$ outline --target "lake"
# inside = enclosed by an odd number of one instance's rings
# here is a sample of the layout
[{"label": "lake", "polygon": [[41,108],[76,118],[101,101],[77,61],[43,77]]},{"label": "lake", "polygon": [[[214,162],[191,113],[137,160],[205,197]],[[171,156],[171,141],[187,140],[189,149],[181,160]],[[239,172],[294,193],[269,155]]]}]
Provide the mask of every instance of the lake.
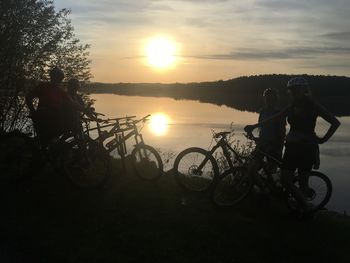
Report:
[{"label": "lake", "polygon": [[[104,114],[108,117],[119,117],[135,115],[140,118],[148,114],[152,114],[151,120],[143,127],[142,132],[145,142],[151,145],[160,151],[164,160],[173,157],[165,166],[166,171],[172,168],[172,162],[176,155],[184,149],[192,146],[196,146],[208,149],[212,143],[212,130],[218,131],[229,130],[232,122],[236,137],[243,145],[246,141],[243,135],[243,127],[248,124],[256,123],[258,116],[256,113],[241,111],[229,107],[187,100],[177,100],[169,98],[161,98],[130,96],[123,96],[111,94],[91,94],[91,98],[95,99],[95,105],[96,111]],[[327,208],[341,212],[345,210],[350,212],[350,176],[347,174],[350,169],[350,117],[342,117],[338,119],[343,123],[334,136],[328,143],[320,146],[321,150],[321,164],[320,171],[328,175],[332,181],[333,185],[333,194]],[[322,120],[318,120],[317,127],[317,134],[323,135],[328,125]],[[130,150],[132,146],[132,140],[127,144]]]}]

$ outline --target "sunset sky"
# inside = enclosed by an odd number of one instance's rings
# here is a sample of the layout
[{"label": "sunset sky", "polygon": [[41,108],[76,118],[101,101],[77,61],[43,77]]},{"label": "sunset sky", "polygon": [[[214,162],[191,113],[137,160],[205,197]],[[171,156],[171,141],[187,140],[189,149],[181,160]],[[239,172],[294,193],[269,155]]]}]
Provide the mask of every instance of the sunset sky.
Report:
[{"label": "sunset sky", "polygon": [[[55,0],[56,8],[70,8],[72,12],[71,17],[77,36],[85,43],[91,43],[92,73],[95,77],[91,81],[112,82],[182,82],[207,81],[232,78],[242,75],[273,73],[298,73],[344,75],[349,76],[350,64],[350,7],[349,0],[234,0],[98,0]],[[166,40],[172,53],[168,63],[159,68],[150,62],[150,44],[156,39]],[[157,52],[159,45],[152,48]]]}]

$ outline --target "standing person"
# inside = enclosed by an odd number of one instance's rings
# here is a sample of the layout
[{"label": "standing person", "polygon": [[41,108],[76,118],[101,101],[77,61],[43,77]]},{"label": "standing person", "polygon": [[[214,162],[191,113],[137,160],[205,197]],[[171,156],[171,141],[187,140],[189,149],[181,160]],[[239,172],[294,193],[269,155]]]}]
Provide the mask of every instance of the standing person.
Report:
[{"label": "standing person", "polygon": [[[44,149],[51,139],[61,133],[62,129],[60,121],[61,117],[62,109],[69,99],[66,92],[60,87],[64,78],[64,73],[59,67],[55,67],[50,70],[49,74],[50,78],[50,82],[45,82],[40,84],[26,95],[26,104],[28,108],[33,119],[33,123],[36,130],[39,136],[41,145]],[[34,107],[35,103],[34,100],[36,97],[39,101],[38,102],[37,108]]]},{"label": "standing person", "polygon": [[73,79],[69,79],[67,85],[67,92],[69,96],[74,102],[78,104],[82,107],[86,107],[85,106],[84,102],[82,98],[78,93],[79,90],[81,86],[79,80],[75,78],[71,78]]},{"label": "standing person", "polygon": [[[259,130],[259,138],[258,143],[260,148],[263,152],[267,154],[267,157],[272,156],[274,158],[281,161],[286,129],[285,128],[286,125],[285,120],[281,119],[281,120],[269,123],[260,127]],[[278,97],[277,92],[270,88],[265,90],[263,94],[264,100],[264,105],[259,114],[258,122],[261,122],[272,117],[281,111],[277,108]],[[264,155],[259,154],[250,168],[250,171],[254,176],[255,183],[259,188],[262,194],[268,194],[269,190],[263,182],[260,177],[258,172],[263,166]],[[275,171],[277,168],[275,161],[267,158],[267,163],[269,171]],[[270,177],[267,179],[272,180]]]},{"label": "standing person", "polygon": [[[286,124],[285,120],[281,119],[280,121],[272,122],[274,123],[269,123],[259,128],[259,137],[262,141],[262,145],[264,152],[269,154],[275,158],[279,160],[282,158],[282,153],[286,132],[286,127],[285,129]],[[260,111],[258,122],[261,122],[270,118],[280,112],[280,110],[277,106],[278,99],[278,95],[276,91],[270,88],[265,90],[263,94],[264,100],[264,107]]]},{"label": "standing person", "polygon": [[70,100],[71,104],[66,106],[65,113],[65,123],[68,130],[73,132],[73,134],[77,141],[79,146],[79,152],[80,156],[86,158],[82,158],[82,161],[86,161],[88,159],[86,149],[84,146],[84,136],[83,129],[81,121],[82,113],[83,112],[90,117],[94,119],[93,113],[94,109],[90,107],[86,107],[84,102],[80,94],[77,93],[80,88],[80,84],[79,79],[73,78],[68,80],[67,87],[67,93]]},{"label": "standing person", "polygon": [[[296,199],[302,206],[304,212],[308,212],[308,205],[305,198],[308,191],[308,175],[318,158],[318,144],[322,144],[328,141],[333,135],[340,125],[338,119],[317,102],[311,98],[307,80],[301,77],[295,77],[288,81],[287,86],[288,91],[292,99],[292,103],[279,113],[272,117],[261,121],[257,124],[245,126],[245,131],[251,133],[255,128],[264,126],[277,121],[287,120],[290,126],[290,130],[286,138],[285,150],[282,162],[282,182],[284,186]],[[323,137],[317,137],[315,131],[316,121],[317,117],[321,117],[331,125]],[[293,182],[294,173],[297,168],[300,178],[300,188],[296,187]]]},{"label": "standing person", "polygon": [[[71,101],[78,107],[85,108],[85,105],[83,100],[81,96],[77,93],[80,88],[80,83],[78,79],[74,78],[68,80],[67,87],[67,93]],[[80,118],[81,113],[80,111],[76,109],[76,106],[71,106],[66,109],[67,111],[67,118],[69,123],[68,125],[72,131],[76,134],[81,130],[81,123]]]},{"label": "standing person", "polygon": [[78,92],[81,86],[79,80],[75,78],[73,78],[68,80],[67,87],[67,91],[68,97],[70,101],[70,105],[67,105],[67,109],[65,109],[67,116],[67,122],[69,122],[69,126],[72,131],[74,132],[76,128],[82,127],[81,126],[81,113],[85,114],[89,117],[93,119],[97,118],[96,117],[94,112],[95,108],[91,107],[91,102],[86,105],[82,97]]}]

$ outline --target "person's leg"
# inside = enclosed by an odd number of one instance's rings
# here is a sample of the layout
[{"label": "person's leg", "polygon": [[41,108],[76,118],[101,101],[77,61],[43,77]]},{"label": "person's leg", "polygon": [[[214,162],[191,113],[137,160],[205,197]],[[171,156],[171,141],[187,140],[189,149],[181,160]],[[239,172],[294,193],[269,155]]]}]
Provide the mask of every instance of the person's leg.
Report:
[{"label": "person's leg", "polygon": [[292,195],[302,207],[303,210],[306,211],[308,210],[308,206],[305,198],[303,193],[294,183],[294,171],[284,169],[283,171],[282,169],[281,182],[284,187],[285,187],[286,191]]},{"label": "person's leg", "polygon": [[88,162],[88,156],[86,147],[86,143],[84,139],[83,127],[82,126],[79,119],[77,117],[74,122],[72,131],[76,140],[78,145],[79,157],[81,160],[82,161],[86,163]]},{"label": "person's leg", "polygon": [[44,155],[45,155],[51,138],[51,131],[50,116],[47,112],[43,111],[37,111],[33,120],[33,125],[39,141],[40,148]]},{"label": "person's leg", "polygon": [[308,211],[308,206],[306,200],[302,191],[294,183],[294,173],[299,166],[301,161],[300,157],[302,149],[301,150],[299,144],[292,143],[288,143],[286,146],[283,158],[281,181],[282,185],[285,187],[286,191],[290,193],[296,200],[301,206],[304,211]]},{"label": "person's leg", "polygon": [[[307,197],[309,193],[309,176],[310,172],[315,164],[319,167],[319,163],[317,165],[317,157],[319,154],[319,149],[318,145],[310,144],[305,144],[302,150],[303,154],[303,157],[299,165],[298,174],[300,188],[303,193],[305,197]],[[319,158],[318,161],[319,162]]]},{"label": "person's leg", "polygon": [[251,163],[249,167],[248,168],[248,172],[253,176],[255,185],[258,187],[261,192],[265,194],[270,192],[269,191],[268,186],[265,184],[261,177],[261,175],[259,172],[263,167],[264,163],[263,159],[263,155],[259,154],[258,154]]},{"label": "person's leg", "polygon": [[307,197],[309,192],[309,183],[308,185],[309,179],[309,174],[310,170],[300,170],[299,168],[298,173],[299,183],[300,189],[304,196],[305,197]]},{"label": "person's leg", "polygon": [[[283,143],[281,146],[281,143],[277,141],[272,141],[268,148],[267,147],[266,153],[268,154],[266,166],[267,168],[270,172],[269,174],[271,175],[277,172],[278,165],[277,161],[281,161],[282,159],[282,155]],[[268,157],[271,156],[272,158]]]}]

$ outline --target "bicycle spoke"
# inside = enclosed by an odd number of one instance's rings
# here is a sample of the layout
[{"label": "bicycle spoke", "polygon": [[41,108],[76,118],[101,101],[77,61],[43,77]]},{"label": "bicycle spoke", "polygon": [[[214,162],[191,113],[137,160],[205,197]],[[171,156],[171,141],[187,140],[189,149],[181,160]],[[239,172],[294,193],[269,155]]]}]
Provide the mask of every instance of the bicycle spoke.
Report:
[{"label": "bicycle spoke", "polygon": [[161,158],[156,150],[150,146],[146,145],[139,145],[133,150],[132,155],[132,164],[136,175],[143,179],[148,180],[156,180],[162,175],[163,171],[163,166]]},{"label": "bicycle spoke", "polygon": [[183,153],[178,154],[181,158],[175,160],[176,166],[176,178],[180,185],[191,191],[203,191],[208,188],[212,181],[215,173],[213,165],[215,164],[213,159],[207,158],[207,153],[205,150],[198,148],[194,148],[192,151],[190,147],[190,149]]}]

